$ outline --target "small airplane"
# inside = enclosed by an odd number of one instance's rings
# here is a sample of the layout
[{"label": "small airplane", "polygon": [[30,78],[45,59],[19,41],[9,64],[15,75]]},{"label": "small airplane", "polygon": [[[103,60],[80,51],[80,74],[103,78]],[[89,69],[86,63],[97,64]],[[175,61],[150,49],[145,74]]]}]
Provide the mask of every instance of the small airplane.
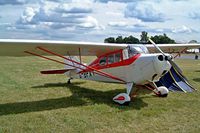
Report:
[{"label": "small airplane", "polygon": [[[169,90],[174,91],[193,92],[191,91],[196,90],[189,84],[187,80],[183,75],[181,70],[175,63],[173,59],[183,52],[189,49],[199,48],[200,44],[155,44],[150,38],[149,40],[152,44],[143,45],[133,44],[117,44],[103,43],[81,42],[60,41],[38,40],[27,40],[5,39],[0,39],[0,56],[22,56],[33,55],[48,60],[65,65],[65,69],[53,70],[47,70],[41,71],[41,74],[65,74],[69,77],[68,82],[70,84],[72,79],[80,79],[98,81],[103,82],[125,84],[126,86],[126,92],[116,95],[113,99],[113,101],[119,104],[130,104],[131,98],[135,96],[138,90],[144,88],[150,90],[160,97],[167,97]],[[82,56],[96,56],[97,58],[88,65],[82,62]],[[65,60],[63,61],[56,60],[46,55],[51,55],[56,56]],[[167,53],[178,53],[175,57]]]}]

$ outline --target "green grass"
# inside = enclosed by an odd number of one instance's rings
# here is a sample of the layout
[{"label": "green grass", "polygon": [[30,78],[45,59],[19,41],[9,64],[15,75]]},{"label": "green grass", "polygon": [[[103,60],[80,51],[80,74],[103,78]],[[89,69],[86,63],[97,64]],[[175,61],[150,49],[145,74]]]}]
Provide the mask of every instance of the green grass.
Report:
[{"label": "green grass", "polygon": [[[47,61],[42,60],[35,57],[0,57],[0,132],[51,132],[137,132],[141,133],[146,132],[200,132],[200,100],[199,91],[191,93],[170,93],[167,98],[158,98],[151,94],[140,95],[134,99],[130,106],[121,106],[117,105],[112,102],[112,97],[125,90],[123,85],[101,83],[89,81],[74,80],[72,85],[66,85],[66,77],[63,75],[42,75],[38,72],[41,70],[59,68],[63,68],[63,66]],[[191,83],[197,90],[200,90],[200,61],[179,59],[177,62],[181,67]]]}]

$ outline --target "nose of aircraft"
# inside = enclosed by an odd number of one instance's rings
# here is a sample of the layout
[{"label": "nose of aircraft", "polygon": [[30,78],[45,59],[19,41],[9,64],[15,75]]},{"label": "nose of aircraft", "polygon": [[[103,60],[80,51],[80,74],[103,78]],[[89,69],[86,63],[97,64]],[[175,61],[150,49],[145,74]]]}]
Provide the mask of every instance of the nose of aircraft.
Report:
[{"label": "nose of aircraft", "polygon": [[170,55],[166,56],[165,56],[161,54],[157,54],[159,55],[155,55],[154,58],[154,66],[155,70],[159,76],[159,77],[165,74],[170,70],[171,66],[168,60],[169,57],[170,59]]}]

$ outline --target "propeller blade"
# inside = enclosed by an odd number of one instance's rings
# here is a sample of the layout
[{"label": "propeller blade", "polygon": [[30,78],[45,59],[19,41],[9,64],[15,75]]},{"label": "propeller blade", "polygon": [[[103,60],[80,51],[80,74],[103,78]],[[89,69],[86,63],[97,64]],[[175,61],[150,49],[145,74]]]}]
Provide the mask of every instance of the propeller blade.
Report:
[{"label": "propeller blade", "polygon": [[179,72],[181,74],[182,74],[182,70],[181,70],[179,66],[178,68],[178,65],[172,60],[172,56],[169,56],[164,53],[156,44],[154,41],[149,38],[148,38],[150,42],[154,45],[155,48],[159,51],[166,57],[167,57],[167,59],[172,66],[173,66],[175,70]]},{"label": "propeller blade", "polygon": [[180,68],[174,61],[170,60],[169,59],[169,63],[173,66],[175,70],[182,74],[182,70]]},{"label": "propeller blade", "polygon": [[148,38],[150,42],[154,45],[155,48],[165,56],[166,56],[164,52],[158,47],[154,41],[149,38]]}]

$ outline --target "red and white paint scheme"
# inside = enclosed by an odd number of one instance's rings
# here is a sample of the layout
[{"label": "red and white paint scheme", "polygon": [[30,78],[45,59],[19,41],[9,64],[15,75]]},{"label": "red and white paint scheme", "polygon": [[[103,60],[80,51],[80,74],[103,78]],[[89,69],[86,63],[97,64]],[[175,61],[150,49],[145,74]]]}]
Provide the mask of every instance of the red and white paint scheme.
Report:
[{"label": "red and white paint scheme", "polygon": [[[66,74],[69,78],[68,82],[69,84],[71,79],[80,79],[89,80],[112,83],[118,83],[126,85],[126,93],[120,93],[112,99],[119,104],[126,104],[130,102],[132,94],[136,93],[136,86],[140,86],[145,87],[151,90],[156,94],[160,96],[167,96],[169,90],[164,86],[159,87],[154,83],[157,81],[169,71],[172,65],[175,65],[170,54],[163,53],[170,50],[177,52],[191,48],[195,48],[200,47],[200,44],[173,44],[173,47],[171,44],[155,45],[150,45],[122,44],[94,43],[80,42],[57,41],[37,40],[12,40],[0,39],[0,56],[21,56],[34,55],[42,58],[48,60],[56,62],[65,65],[65,68],[61,70],[49,70],[41,71],[42,74]],[[87,65],[88,64],[83,63],[81,57],[83,56],[95,56],[97,57],[94,61]],[[61,58],[65,61],[56,60],[44,55],[53,55]],[[157,49],[161,53],[151,53]],[[151,87],[147,86],[147,84],[151,84]]]}]

